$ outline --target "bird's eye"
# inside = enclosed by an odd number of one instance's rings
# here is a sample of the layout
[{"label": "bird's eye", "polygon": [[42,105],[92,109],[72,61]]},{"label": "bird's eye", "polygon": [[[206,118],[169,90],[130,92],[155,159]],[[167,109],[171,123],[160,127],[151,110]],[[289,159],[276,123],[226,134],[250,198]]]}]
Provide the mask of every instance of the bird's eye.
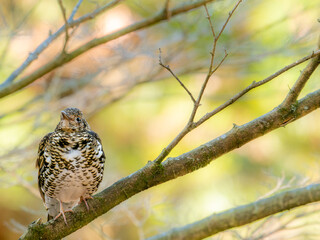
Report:
[{"label": "bird's eye", "polygon": [[76,120],[79,124],[81,121],[82,120],[78,117],[77,116]]}]

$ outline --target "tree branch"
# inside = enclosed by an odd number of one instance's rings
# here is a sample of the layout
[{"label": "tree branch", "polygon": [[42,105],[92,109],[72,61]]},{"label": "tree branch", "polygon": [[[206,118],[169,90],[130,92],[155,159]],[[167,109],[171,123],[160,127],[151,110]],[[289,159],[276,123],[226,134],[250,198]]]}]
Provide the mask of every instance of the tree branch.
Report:
[{"label": "tree branch", "polygon": [[291,190],[279,193],[271,197],[262,199],[249,204],[244,205],[231,209],[222,212],[217,214],[213,214],[203,219],[182,227],[174,228],[169,231],[160,234],[149,238],[146,240],[180,240],[184,239],[193,240],[202,239],[231,228],[238,227],[277,213],[314,202],[320,201],[320,184],[313,184],[305,187],[293,189]]},{"label": "tree branch", "polygon": [[180,84],[185,90],[187,92],[194,104],[196,103],[196,101],[193,96],[191,92],[188,89],[175,74],[171,69],[169,65],[164,65],[162,61],[161,54],[161,48],[159,48],[159,65],[168,70],[171,74]]},{"label": "tree branch", "polygon": [[[290,69],[304,62],[317,56],[320,56],[320,50],[316,50],[318,51],[313,51],[311,54],[296,61],[284,67],[278,71],[264,79],[257,82],[253,82],[247,87],[241,91],[236,94],[231,98],[227,101],[210,112],[206,114],[196,122],[195,122],[194,126],[196,127],[200,125],[224,109],[232,104],[244,95],[250,91],[269,82]],[[313,73],[312,72],[308,72],[309,76]],[[305,76],[308,77],[307,73]]]},{"label": "tree branch", "polygon": [[[307,66],[301,73],[298,79],[290,90],[288,94],[283,102],[283,105],[288,106],[295,103],[295,102],[300,94],[306,83],[309,79],[311,75],[319,65],[320,63],[320,55],[317,55],[317,56],[313,58]],[[314,54],[313,52],[312,56]]]},{"label": "tree branch", "polygon": [[[215,36],[215,32],[206,4],[204,6],[206,12],[210,27],[214,40],[213,39],[212,49],[210,53],[211,54],[210,63],[208,68],[208,72],[206,76],[199,92],[198,96],[196,100],[194,98],[188,90],[187,88],[182,85],[190,95],[193,101],[193,108],[188,121],[186,125],[182,131],[170,142],[168,146],[164,148],[154,161],[159,164],[169,155],[172,150],[183,138],[187,134],[196,127],[194,121],[195,117],[205,90],[208,82],[213,74],[221,65],[224,61],[228,55],[225,50],[225,55],[218,65],[213,69],[215,57],[216,48],[218,40],[230,19],[237,8],[242,1],[243,0],[238,0],[238,2],[230,13],[222,28],[219,33],[218,37]],[[169,67],[167,69],[175,76]],[[176,76],[176,79],[181,83],[180,81]]]},{"label": "tree branch", "polygon": [[[202,117],[196,122],[190,122],[190,120],[183,130],[174,138],[166,148],[164,148],[157,158],[153,161],[159,163],[164,160],[164,159],[170,152],[182,139],[186,135],[192,130],[196,128],[215,115],[221,111],[235,102],[247,93],[253,89],[269,82],[278,76],[292,68],[306,61],[315,57],[320,56],[320,50],[311,52],[311,54],[298,60],[293,63],[286,66],[275,73],[266,78],[262,80],[257,82],[253,82],[247,87],[241,91],[236,94],[231,98],[227,101]],[[307,77],[313,73],[309,71],[303,76]]]},{"label": "tree branch", "polygon": [[[161,10],[159,13],[149,18],[143,20],[121,29],[118,31],[104,36],[99,38],[96,38],[84,44],[73,51],[67,54],[60,54],[54,59],[49,62],[36,70],[32,73],[26,76],[21,78],[15,82],[5,80],[7,81],[0,85],[0,98],[4,97],[27,86],[42,76],[48,73],[54,69],[63,65],[69,62],[80,55],[95,47],[113,40],[118,38],[129,33],[149,27],[153,25],[161,22],[167,19],[167,14],[168,10]],[[199,0],[194,2],[177,7],[170,10],[170,16],[172,17],[184,13],[201,6],[204,4],[215,1],[216,0]],[[71,24],[68,25],[71,27]],[[25,64],[29,64],[29,62]]]},{"label": "tree branch", "polygon": [[89,200],[90,210],[91,211],[87,212],[85,205],[81,204],[75,207],[73,213],[66,213],[69,225],[66,226],[63,219],[59,218],[55,221],[52,220],[46,223],[42,224],[38,221],[33,223],[28,227],[28,231],[20,238],[21,240],[34,239],[60,239],[66,236],[87,224],[99,216],[107,212],[112,208],[134,195],[149,188],[187,174],[207,165],[212,161],[225,154],[271,131],[281,127],[286,119],[290,118],[294,121],[310,113],[320,107],[320,90],[316,90],[297,102],[295,110],[290,107],[286,108],[280,105],[271,111],[241,126],[237,126],[221,136],[206,143],[193,150],[173,158],[168,158],[162,163],[149,162],[146,166],[132,174],[120,180],[94,196],[94,200]]},{"label": "tree branch", "polygon": [[[67,25],[63,25],[63,26],[53,34],[49,34],[51,35],[39,45],[34,51],[30,53],[26,60],[14,71],[11,74],[0,86],[0,90],[6,86],[10,85],[10,83],[28,67],[32,62],[38,58],[39,54],[40,54],[58,37],[65,31]],[[77,26],[82,23],[92,19],[101,13],[114,6],[122,0],[116,0],[109,2],[101,7],[88,14],[86,14],[79,18],[75,20],[73,20],[73,18],[81,4],[82,0],[79,0],[79,1],[73,10],[68,20],[68,24],[70,28]]]},{"label": "tree branch", "polygon": [[[66,50],[67,44],[69,40],[69,35],[68,30],[69,26],[68,21],[66,15],[66,11],[63,5],[62,0],[58,0],[58,1],[62,14],[65,24],[64,23],[65,29],[65,39],[62,51],[64,53],[66,53]],[[77,3],[76,8],[78,5]]]}]

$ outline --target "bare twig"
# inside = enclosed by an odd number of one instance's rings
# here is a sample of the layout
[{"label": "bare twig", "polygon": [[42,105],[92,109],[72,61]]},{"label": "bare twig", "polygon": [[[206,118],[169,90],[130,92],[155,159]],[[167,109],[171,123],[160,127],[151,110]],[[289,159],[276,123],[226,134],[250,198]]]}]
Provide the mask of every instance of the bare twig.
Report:
[{"label": "bare twig", "polygon": [[[270,236],[275,234],[283,230],[290,230],[298,228],[301,228],[301,226],[290,227],[289,225],[298,220],[304,217],[306,217],[319,212],[319,210],[313,211],[315,210],[312,211],[295,214],[288,219],[283,222],[273,229],[268,231],[269,232],[262,233],[255,237],[253,233],[250,238],[252,240],[258,240],[265,239]],[[280,221],[280,218],[285,216],[285,214],[278,214],[277,217]],[[267,219],[270,220],[270,218]],[[314,223],[315,222],[311,223],[314,224]]]},{"label": "bare twig", "polygon": [[[290,90],[288,94],[283,102],[283,105],[286,106],[291,105],[289,104],[294,104],[300,94],[306,83],[309,79],[309,77],[313,71],[317,68],[320,63],[320,55],[314,57],[311,61],[301,73],[300,76],[293,86]],[[313,53],[310,55],[314,55],[314,51]]]},{"label": "bare twig", "polygon": [[257,82],[253,82],[247,87],[241,91],[236,94],[231,98],[227,101],[215,109],[210,112],[206,114],[194,124],[196,127],[200,125],[204,122],[206,121],[214,115],[218,113],[236,101],[244,95],[253,89],[269,82],[278,76],[292,68],[308,60],[320,55],[320,50],[318,50],[313,52],[309,55],[298,60],[286,66],[275,73],[266,78],[262,80]]},{"label": "bare twig", "polygon": [[73,19],[80,6],[83,1],[84,0],[79,0],[75,7],[74,8],[68,20],[68,22],[71,22]]},{"label": "bare twig", "polygon": [[[173,147],[177,145],[182,138],[193,129],[199,126],[209,119],[213,116],[220,112],[224,109],[232,104],[244,95],[253,89],[269,82],[278,76],[292,68],[308,60],[317,57],[315,56],[320,56],[320,50],[311,52],[311,54],[298,60],[293,63],[286,66],[275,73],[264,79],[258,82],[253,82],[247,87],[241,91],[236,94],[231,98],[227,101],[210,112],[206,114],[197,121],[187,125],[175,138],[166,148],[164,148],[157,158],[153,161],[159,163],[169,154]],[[303,77],[309,77],[313,72],[308,72]]]},{"label": "bare twig", "polygon": [[[26,60],[14,71],[11,74],[0,86],[0,90],[1,89],[7,86],[29,66],[32,62],[38,58],[39,54],[40,54],[58,37],[65,31],[66,26],[65,25],[60,28],[54,33],[52,34],[37,47],[34,51],[30,53]],[[79,0],[79,1],[73,10],[69,19],[68,22],[70,28],[77,26],[82,23],[92,19],[103,12],[111,8],[123,0],[114,0],[110,2],[106,3],[106,4],[90,13],[84,15],[75,20],[73,20],[73,18],[77,11],[82,1],[83,0]]]},{"label": "bare twig", "polygon": [[232,16],[235,11],[238,7],[239,5],[242,1],[243,0],[239,0],[231,12],[229,12],[229,15],[223,26],[220,31],[216,38],[217,42],[220,37],[225,28]]},{"label": "bare twig", "polygon": [[[0,98],[8,95],[30,84],[40,77],[62,65],[67,63],[82,54],[95,47],[110,41],[118,38],[129,33],[149,27],[162,21],[167,20],[166,14],[163,10],[151,17],[135,23],[127,27],[123,28],[118,31],[92,40],[84,44],[68,54],[69,55],[61,54],[57,56],[57,57],[28,75],[19,79],[18,81],[12,82],[26,67],[27,66],[22,66],[13,73],[11,78],[10,76],[4,83],[0,85]],[[174,8],[170,10],[171,16],[175,16],[184,13],[201,6],[206,3],[216,1],[214,0],[199,0],[194,2],[182,5]],[[28,65],[35,59],[33,58],[38,56],[38,52],[34,52],[32,57],[29,58],[33,60],[25,61],[23,65]],[[76,21],[69,23],[69,27],[75,26],[80,20],[84,22],[84,18],[80,18]],[[115,2],[117,3],[121,0],[119,0],[112,2],[107,6],[114,6]],[[86,15],[86,19],[90,19],[92,15]],[[46,42],[46,44],[51,44],[52,39]],[[61,31],[65,30],[62,26]],[[56,36],[62,33],[57,33]]]},{"label": "bare twig", "polygon": [[[31,14],[37,7],[40,2],[41,1],[37,1],[29,10],[19,21],[19,22],[10,28],[11,29],[6,40],[5,41],[3,48],[3,50],[0,55],[0,68],[1,68],[3,64],[6,57],[6,55],[10,48],[9,46],[12,44],[12,39],[18,34],[20,29],[28,20],[28,19],[31,15]],[[0,16],[2,16],[2,19],[5,26],[7,28],[8,26],[2,11],[0,9]],[[3,28],[2,31],[0,32],[3,32]]]},{"label": "bare twig", "polygon": [[170,20],[171,16],[170,7],[169,8],[170,2],[170,0],[166,0],[164,10],[166,14],[167,20]]},{"label": "bare twig", "polygon": [[227,54],[225,51],[225,56],[222,60],[218,65],[214,71],[212,70],[213,68],[215,58],[216,46],[219,39],[227,24],[235,11],[239,5],[242,1],[243,0],[239,0],[231,12],[230,12],[228,17],[224,24],[219,33],[215,38],[215,35],[213,25],[211,21],[211,18],[207,9],[205,5],[207,16],[214,38],[211,55],[210,65],[209,68],[208,73],[199,93],[198,99],[197,100],[197,104],[195,104],[194,108],[191,114],[189,121],[193,122],[200,103],[205,90],[208,82],[213,74],[223,62],[227,56]]},{"label": "bare twig", "polygon": [[222,64],[228,55],[227,51],[225,49],[225,55],[224,56],[218,64],[211,72],[210,74],[213,75],[218,69]]},{"label": "bare twig", "polygon": [[196,101],[193,96],[192,94],[187,88],[181,81],[174,73],[171,69],[169,65],[164,65],[162,61],[161,54],[161,48],[159,48],[159,65],[168,70],[172,75],[180,84],[183,87],[190,97],[192,100],[194,104]]},{"label": "bare twig", "polygon": [[210,79],[213,74],[221,65],[224,61],[228,55],[225,50],[225,55],[218,65],[213,69],[215,57],[216,47],[219,38],[225,27],[238,6],[242,0],[239,0],[237,4],[229,14],[229,15],[221,30],[220,29],[219,37],[215,37],[215,31],[206,5],[204,3],[204,9],[205,7],[207,17],[213,37],[214,37],[212,46],[210,62],[207,74],[199,92],[197,100],[193,101],[194,105],[191,114],[187,123],[183,130],[171,141],[167,147],[165,147],[155,160],[156,163],[160,163],[182,139],[183,137],[196,127],[194,121],[195,117],[205,90],[208,83]]},{"label": "bare twig", "polygon": [[204,6],[206,12],[207,18],[209,22],[212,34],[213,34],[214,40],[216,37],[213,25],[211,19],[211,17],[207,8],[207,7],[206,3]]},{"label": "bare twig", "polygon": [[[68,30],[69,26],[68,21],[66,15],[66,11],[63,5],[62,0],[58,0],[59,5],[62,13],[65,24],[64,23],[65,29],[65,39],[62,51],[64,53],[66,53],[66,50],[67,44],[69,40],[69,35]],[[76,8],[78,5],[77,3]]]}]

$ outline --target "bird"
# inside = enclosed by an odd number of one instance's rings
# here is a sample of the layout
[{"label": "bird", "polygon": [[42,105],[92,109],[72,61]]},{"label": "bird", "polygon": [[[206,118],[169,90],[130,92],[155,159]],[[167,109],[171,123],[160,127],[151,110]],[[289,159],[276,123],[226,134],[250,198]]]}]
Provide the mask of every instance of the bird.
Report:
[{"label": "bird", "polygon": [[54,131],[49,133],[42,138],[39,145],[36,166],[38,169],[38,186],[40,194],[48,213],[48,221],[52,219],[56,220],[62,215],[66,225],[68,225],[65,214],[67,212],[72,212],[72,208],[79,203],[83,201],[89,211],[88,199],[92,199],[92,194],[96,192],[103,178],[103,174],[105,161],[105,155],[101,141],[97,133],[93,132],[84,117],[81,111],[77,108],[67,108],[61,112],[60,120]]}]

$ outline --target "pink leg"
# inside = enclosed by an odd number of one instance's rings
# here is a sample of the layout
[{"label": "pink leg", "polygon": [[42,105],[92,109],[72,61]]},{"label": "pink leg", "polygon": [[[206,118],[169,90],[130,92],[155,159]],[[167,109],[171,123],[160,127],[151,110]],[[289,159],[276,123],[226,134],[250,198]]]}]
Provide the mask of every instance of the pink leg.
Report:
[{"label": "pink leg", "polygon": [[64,221],[66,224],[67,225],[68,225],[66,219],[65,212],[73,212],[73,210],[70,210],[64,211],[63,206],[61,201],[59,199],[60,207],[60,213],[53,219],[55,220],[61,216],[62,215],[64,219]]},{"label": "pink leg", "polygon": [[89,196],[85,198],[86,197],[81,196],[80,198],[80,202],[78,203],[81,203],[81,201],[84,201],[85,204],[88,211],[89,211],[89,206],[86,200],[89,199],[93,199],[92,196]]}]

